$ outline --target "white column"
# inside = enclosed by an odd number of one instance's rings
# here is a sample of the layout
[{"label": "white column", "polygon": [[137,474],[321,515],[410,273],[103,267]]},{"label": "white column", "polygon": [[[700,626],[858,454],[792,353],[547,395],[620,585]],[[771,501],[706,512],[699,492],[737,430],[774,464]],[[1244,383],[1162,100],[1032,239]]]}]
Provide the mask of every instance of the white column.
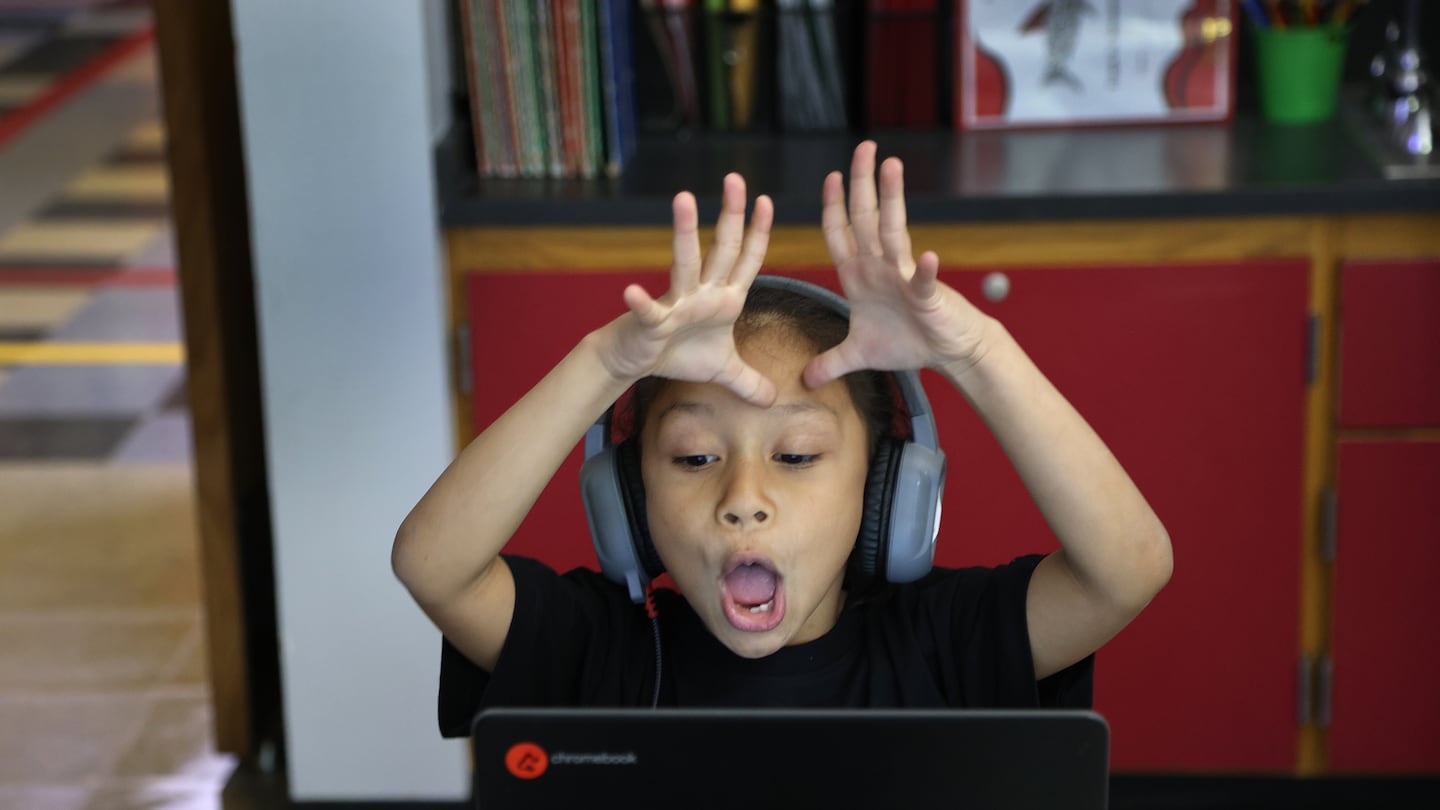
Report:
[{"label": "white column", "polygon": [[250,208],[276,573],[282,676],[291,796],[300,800],[458,799],[468,794],[465,746],[440,740],[434,719],[440,637],[391,575],[388,550],[399,522],[453,455],[441,255],[431,152],[433,128],[425,10],[416,0],[232,0]]}]

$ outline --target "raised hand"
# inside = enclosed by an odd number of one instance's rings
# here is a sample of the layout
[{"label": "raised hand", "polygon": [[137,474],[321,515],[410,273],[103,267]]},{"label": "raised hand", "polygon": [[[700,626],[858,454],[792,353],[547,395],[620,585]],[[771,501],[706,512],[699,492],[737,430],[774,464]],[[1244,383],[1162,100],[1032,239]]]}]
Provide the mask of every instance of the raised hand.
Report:
[{"label": "raised hand", "polygon": [[639,285],[629,285],[623,295],[630,314],[623,318],[610,352],[604,353],[607,367],[617,378],[630,379],[651,375],[696,382],[711,382],[723,385],[747,401],[763,406],[772,404],[777,393],[773,384],[739,357],[733,338],[733,326],[741,312],[749,287],[762,266],[773,219],[773,204],[767,196],[757,197],[748,232],[745,227],[746,188],[742,176],[733,173],[724,177],[722,205],[710,251],[702,257],[698,234],[698,217],[694,195],[680,192],[672,202],[674,226],[673,257],[668,291],[657,300]]},{"label": "raised hand", "polygon": [[904,201],[903,168],[898,158],[889,158],[880,166],[878,200],[875,176],[876,143],[866,140],[855,149],[852,160],[848,209],[841,172],[832,172],[824,180],[822,222],[825,240],[851,308],[850,330],[844,342],[812,360],[805,370],[805,383],[812,387],[859,369],[896,370],[973,363],[980,348],[987,317],[956,291],[937,281],[939,257],[932,251],[913,259]]}]

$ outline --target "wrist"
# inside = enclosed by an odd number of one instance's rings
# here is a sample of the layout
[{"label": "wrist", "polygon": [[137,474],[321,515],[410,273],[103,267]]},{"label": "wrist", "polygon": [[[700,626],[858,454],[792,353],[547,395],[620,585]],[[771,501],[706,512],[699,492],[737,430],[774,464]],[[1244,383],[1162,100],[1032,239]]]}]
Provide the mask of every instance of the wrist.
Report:
[{"label": "wrist", "polygon": [[634,362],[625,358],[622,349],[625,318],[631,317],[627,313],[587,334],[576,347],[576,352],[597,365],[606,373],[609,383],[618,387],[622,391],[651,373]]},{"label": "wrist", "polygon": [[972,337],[964,341],[965,350],[934,368],[954,385],[961,389],[986,376],[992,368],[1003,363],[1004,350],[1016,342],[1001,322],[988,315],[981,315],[977,322],[977,326]]}]

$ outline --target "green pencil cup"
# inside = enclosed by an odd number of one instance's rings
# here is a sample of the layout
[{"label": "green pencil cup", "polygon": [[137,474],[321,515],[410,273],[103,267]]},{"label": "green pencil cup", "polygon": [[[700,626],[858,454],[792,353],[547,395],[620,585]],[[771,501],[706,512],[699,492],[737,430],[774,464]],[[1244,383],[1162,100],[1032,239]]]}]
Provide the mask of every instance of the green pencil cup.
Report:
[{"label": "green pencil cup", "polygon": [[1348,32],[1329,26],[1253,29],[1261,114],[1267,121],[1284,124],[1307,124],[1327,120],[1336,113]]}]

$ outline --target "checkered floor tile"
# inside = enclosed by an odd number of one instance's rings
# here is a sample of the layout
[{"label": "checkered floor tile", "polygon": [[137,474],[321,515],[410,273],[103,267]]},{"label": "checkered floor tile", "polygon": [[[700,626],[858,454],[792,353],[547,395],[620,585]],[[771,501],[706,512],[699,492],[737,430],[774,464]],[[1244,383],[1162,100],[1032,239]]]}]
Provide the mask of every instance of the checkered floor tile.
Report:
[{"label": "checkered floor tile", "polygon": [[[124,464],[188,460],[191,452],[177,296],[169,266],[172,259],[164,128],[153,116],[139,126],[114,132],[113,145],[97,163],[88,158],[64,169],[70,179],[20,221],[0,230],[0,462],[86,459]],[[0,2],[0,120],[46,93],[52,85],[149,25],[149,9],[138,2]],[[57,173],[67,158],[61,148],[52,155]]]}]

